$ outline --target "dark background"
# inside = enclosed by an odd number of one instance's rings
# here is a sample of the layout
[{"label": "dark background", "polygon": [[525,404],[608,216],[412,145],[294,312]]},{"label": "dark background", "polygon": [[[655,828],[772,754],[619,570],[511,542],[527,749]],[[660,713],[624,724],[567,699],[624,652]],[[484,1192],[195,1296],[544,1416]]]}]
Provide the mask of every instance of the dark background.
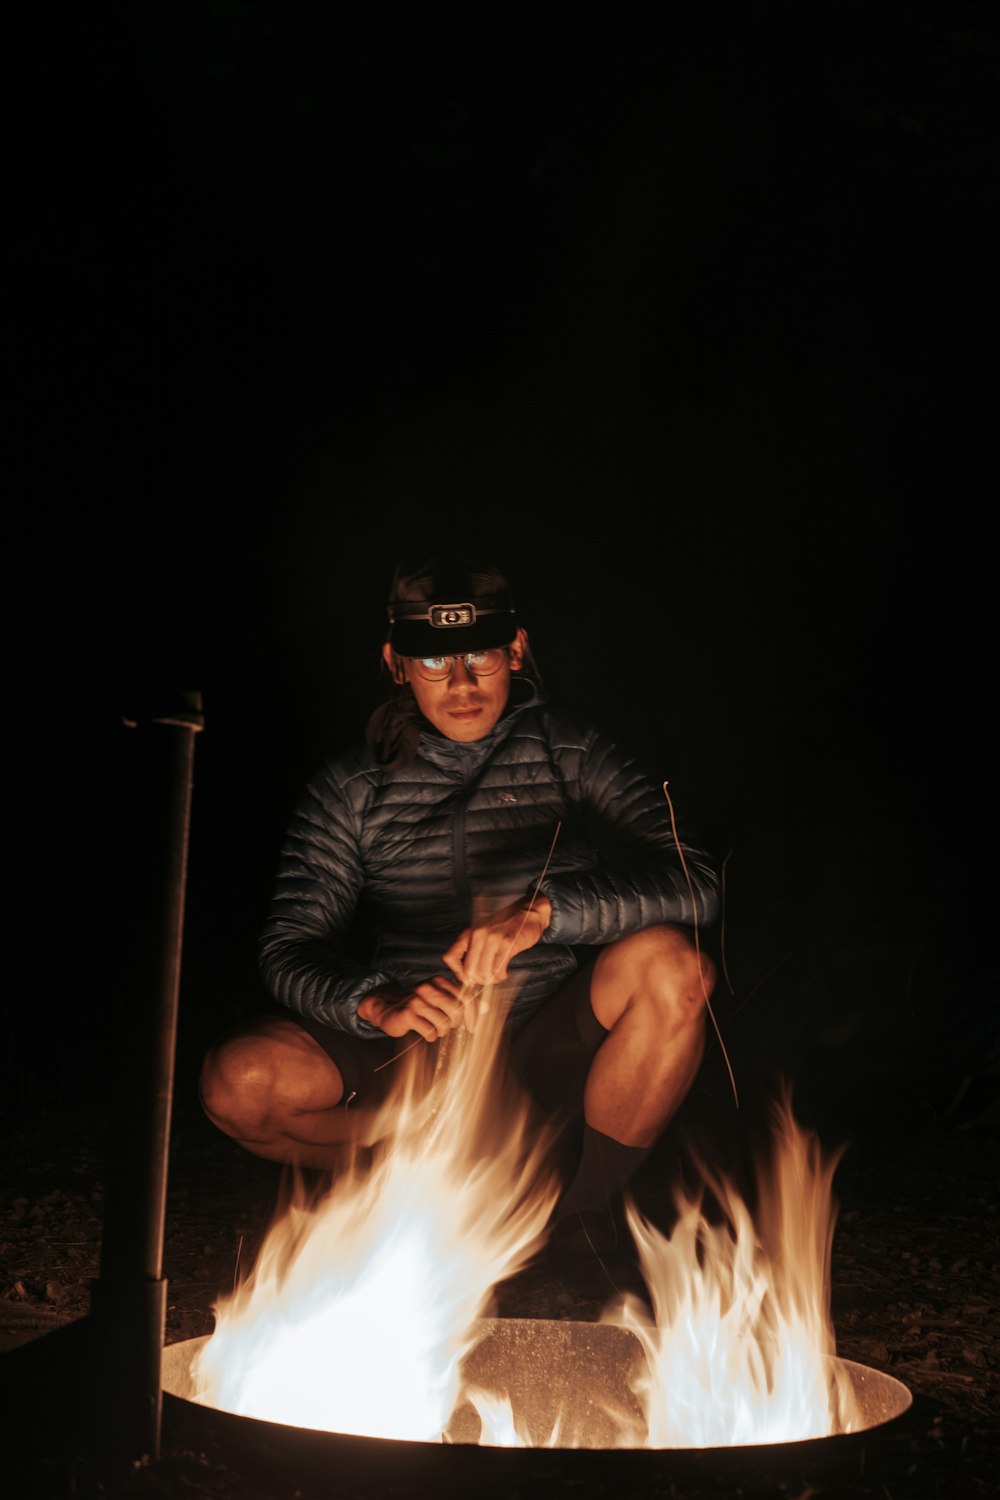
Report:
[{"label": "dark background", "polygon": [[204,1040],[259,999],[254,952],[287,811],[322,755],[355,738],[382,691],[377,669],[392,564],[415,545],[467,541],[508,563],[551,698],[600,722],[668,781],[679,817],[726,861],[725,969],[717,1004],[738,1074],[779,1065],[842,1099],[879,1101],[900,1077],[934,1105],[996,1048],[993,750],[997,112],[998,30],[994,7],[977,4],[702,5],[661,11],[493,8],[455,17],[370,3],[363,8],[262,3],[106,5],[24,26],[14,46],[12,341],[17,445],[7,526],[13,657],[9,860],[27,912],[13,923],[4,1084],[15,1107],[98,1096],[141,993],[154,778],[125,713],[180,686],[203,693],[206,725],[196,745],[178,1094],[188,1100]]}]

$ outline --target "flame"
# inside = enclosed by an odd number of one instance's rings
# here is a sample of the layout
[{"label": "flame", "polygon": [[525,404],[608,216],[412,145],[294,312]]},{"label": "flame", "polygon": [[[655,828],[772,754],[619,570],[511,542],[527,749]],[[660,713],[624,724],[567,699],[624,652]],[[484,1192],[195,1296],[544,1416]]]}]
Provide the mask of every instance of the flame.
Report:
[{"label": "flame", "polygon": [[[517,1422],[510,1397],[474,1387],[467,1387],[464,1394],[480,1419],[481,1429],[479,1441],[481,1446],[516,1447],[526,1447],[531,1445],[525,1431]],[[557,1446],[557,1430],[547,1446]]]},{"label": "flame", "polygon": [[270,1231],[249,1281],[216,1308],[216,1329],[194,1367],[195,1399],[230,1411],[280,1422],[372,1436],[439,1441],[459,1392],[460,1364],[496,1284],[518,1271],[538,1246],[559,1189],[546,1157],[551,1138],[532,1124],[528,1103],[517,1093],[500,1056],[503,1016],[498,1008],[488,1008],[472,1033],[457,1030],[439,1046],[434,1076],[427,1082],[428,1049],[421,1044],[401,1059],[397,1093],[403,1100],[386,1113],[393,1130],[366,1165],[356,1158],[315,1208],[298,1202]]},{"label": "flame", "polygon": [[677,1226],[668,1239],[630,1203],[627,1215],[652,1303],[652,1320],[637,1298],[626,1297],[609,1317],[632,1330],[646,1351],[646,1372],[635,1387],[646,1412],[649,1447],[682,1447],[785,1442],[850,1431],[863,1424],[850,1380],[834,1360],[835,1342],[829,1315],[830,1259],[836,1211],[830,1187],[840,1152],[825,1157],[816,1138],[798,1128],[786,1097],[775,1110],[775,1148],[770,1167],[760,1172],[756,1221],[732,1186],[720,1178],[712,1186],[725,1218],[723,1224],[710,1224],[698,1202],[680,1197]]},{"label": "flame", "polygon": [[475,1430],[448,1424],[463,1402],[484,1445],[537,1446],[698,1447],[800,1440],[864,1426],[849,1377],[837,1360],[829,1311],[829,1273],[835,1211],[831,1189],[839,1154],[825,1156],[816,1138],[799,1129],[786,1099],[776,1109],[773,1157],[759,1176],[755,1215],[726,1180],[705,1174],[723,1221],[711,1223],[699,1202],[680,1197],[675,1229],[668,1238],[629,1203],[628,1220],[649,1294],[649,1307],[632,1295],[605,1309],[601,1322],[617,1324],[637,1352],[634,1375],[623,1374],[628,1400],[603,1388],[582,1392],[591,1372],[576,1365],[541,1372],[552,1392],[564,1385],[567,1409],[539,1424],[502,1390],[484,1390],[473,1375],[463,1390],[463,1362],[477,1343],[494,1286],[520,1269],[540,1246],[559,1190],[551,1163],[552,1135],[538,1125],[501,1057],[503,1013],[491,1008],[473,1032],[455,1031],[434,1053],[420,1044],[399,1063],[401,1102],[386,1113],[386,1136],[371,1156],[352,1161],[317,1203],[301,1197],[270,1230],[251,1277],[216,1309],[217,1327],[193,1365],[194,1399],[235,1413],[303,1427],[418,1441],[476,1441]]}]

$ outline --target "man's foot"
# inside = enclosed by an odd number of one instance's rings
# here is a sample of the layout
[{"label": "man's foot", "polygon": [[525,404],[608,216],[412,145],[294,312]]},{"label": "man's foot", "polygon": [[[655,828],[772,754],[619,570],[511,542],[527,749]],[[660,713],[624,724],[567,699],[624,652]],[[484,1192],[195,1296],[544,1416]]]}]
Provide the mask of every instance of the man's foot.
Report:
[{"label": "man's foot", "polygon": [[566,1289],[590,1300],[608,1301],[627,1292],[645,1293],[645,1285],[641,1276],[635,1251],[629,1236],[621,1231],[610,1213],[581,1212],[571,1214],[557,1222],[537,1265],[544,1278],[560,1282]]}]

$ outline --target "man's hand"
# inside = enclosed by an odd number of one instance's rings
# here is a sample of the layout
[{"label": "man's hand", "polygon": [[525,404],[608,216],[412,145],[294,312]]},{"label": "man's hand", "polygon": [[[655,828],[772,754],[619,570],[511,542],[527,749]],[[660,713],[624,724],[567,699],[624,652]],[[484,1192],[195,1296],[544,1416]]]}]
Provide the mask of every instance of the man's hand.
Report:
[{"label": "man's hand", "polygon": [[460,986],[443,974],[426,981],[407,991],[386,986],[364,998],[358,1008],[358,1017],[377,1027],[389,1036],[398,1038],[414,1031],[426,1041],[431,1042],[443,1037],[462,1022],[467,1010],[460,996]]},{"label": "man's hand", "polygon": [[546,897],[538,896],[530,907],[526,901],[518,902],[502,909],[483,921],[464,930],[443,956],[443,961],[460,982],[466,985],[481,987],[506,978],[510,959],[538,942],[551,921],[551,904]]}]

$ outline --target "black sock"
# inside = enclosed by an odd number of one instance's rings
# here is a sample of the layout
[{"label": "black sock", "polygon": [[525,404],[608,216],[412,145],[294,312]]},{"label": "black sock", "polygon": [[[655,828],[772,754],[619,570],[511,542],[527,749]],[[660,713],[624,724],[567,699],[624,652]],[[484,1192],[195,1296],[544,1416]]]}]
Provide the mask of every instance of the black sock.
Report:
[{"label": "black sock", "polygon": [[580,1159],[576,1174],[557,1205],[555,1216],[557,1221],[578,1213],[610,1213],[615,1199],[648,1155],[651,1148],[626,1145],[606,1135],[589,1125],[585,1125]]}]

